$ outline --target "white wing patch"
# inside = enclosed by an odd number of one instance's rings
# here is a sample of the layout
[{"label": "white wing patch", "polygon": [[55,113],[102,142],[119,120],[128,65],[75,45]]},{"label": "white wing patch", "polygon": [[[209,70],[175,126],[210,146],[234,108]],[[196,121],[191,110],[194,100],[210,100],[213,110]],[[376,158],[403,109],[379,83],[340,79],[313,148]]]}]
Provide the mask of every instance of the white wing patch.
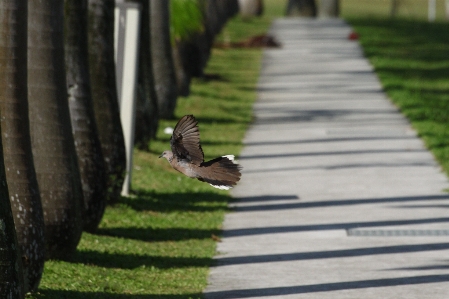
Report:
[{"label": "white wing patch", "polygon": [[221,156],[227,158],[235,164],[238,164],[236,160],[235,161],[235,156],[233,155],[223,155],[225,156]]},{"label": "white wing patch", "polygon": [[170,127],[166,127],[164,130],[164,134],[171,135],[173,134],[174,129]]},{"label": "white wing patch", "polygon": [[[232,186],[222,185],[215,185],[209,184],[213,187],[221,190],[228,190],[232,188]],[[234,163],[234,164],[238,164],[237,163],[235,159],[235,156],[233,155],[223,155],[225,156],[221,156],[226,158],[228,159]]]},{"label": "white wing patch", "polygon": [[221,190],[228,190],[232,188],[231,186],[221,185],[215,185],[209,184],[213,187]]}]

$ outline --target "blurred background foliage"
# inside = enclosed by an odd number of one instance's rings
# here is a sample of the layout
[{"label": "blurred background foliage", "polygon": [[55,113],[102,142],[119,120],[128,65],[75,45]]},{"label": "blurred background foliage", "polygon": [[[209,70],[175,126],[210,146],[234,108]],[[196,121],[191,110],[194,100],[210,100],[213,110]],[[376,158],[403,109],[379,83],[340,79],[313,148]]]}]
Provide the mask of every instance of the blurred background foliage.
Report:
[{"label": "blurred background foliage", "polygon": [[198,0],[170,0],[170,25],[171,35],[172,39],[187,39],[197,32],[200,32],[204,30],[204,16],[203,12],[204,8],[204,1]]}]

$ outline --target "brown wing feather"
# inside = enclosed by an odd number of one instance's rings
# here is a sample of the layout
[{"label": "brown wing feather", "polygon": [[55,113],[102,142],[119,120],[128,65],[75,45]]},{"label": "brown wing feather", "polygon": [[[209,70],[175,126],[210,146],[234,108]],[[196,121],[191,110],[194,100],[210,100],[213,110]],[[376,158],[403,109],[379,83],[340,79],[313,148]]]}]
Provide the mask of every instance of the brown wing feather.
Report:
[{"label": "brown wing feather", "polygon": [[243,168],[226,157],[219,157],[210,161],[202,163],[200,167],[195,169],[199,177],[197,178],[200,180],[216,186],[222,185],[231,187],[237,184],[240,179],[241,175],[240,170]]},{"label": "brown wing feather", "polygon": [[186,115],[180,119],[174,129],[173,134],[171,138],[171,148],[174,155],[179,159],[185,159],[196,165],[200,165],[204,160],[204,154],[202,149],[200,143],[199,129],[197,125],[198,123],[193,115]]}]

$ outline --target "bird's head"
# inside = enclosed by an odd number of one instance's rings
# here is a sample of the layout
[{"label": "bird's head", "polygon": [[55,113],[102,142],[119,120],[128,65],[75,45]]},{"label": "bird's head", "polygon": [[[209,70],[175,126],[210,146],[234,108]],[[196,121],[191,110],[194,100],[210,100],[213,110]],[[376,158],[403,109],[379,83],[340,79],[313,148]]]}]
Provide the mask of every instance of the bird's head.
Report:
[{"label": "bird's head", "polygon": [[158,157],[160,158],[164,157],[165,158],[169,161],[171,161],[173,158],[173,153],[170,151],[165,151]]}]

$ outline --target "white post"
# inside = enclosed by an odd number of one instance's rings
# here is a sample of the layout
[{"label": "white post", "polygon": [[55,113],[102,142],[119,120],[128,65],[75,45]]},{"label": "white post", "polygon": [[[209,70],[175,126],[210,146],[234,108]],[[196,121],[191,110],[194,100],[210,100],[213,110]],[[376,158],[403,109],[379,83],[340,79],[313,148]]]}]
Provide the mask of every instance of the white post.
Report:
[{"label": "white post", "polygon": [[449,20],[449,0],[446,0],[445,3],[445,14],[446,20]]},{"label": "white post", "polygon": [[428,21],[430,22],[434,22],[436,18],[436,0],[428,0]]},{"label": "white post", "polygon": [[122,196],[129,196],[133,163],[134,128],[135,124],[136,96],[137,75],[138,67],[140,21],[141,5],[134,3],[125,3],[116,3],[115,14],[115,52],[116,72],[117,88],[119,101],[121,122],[124,136],[127,160],[127,174],[122,189]]}]

